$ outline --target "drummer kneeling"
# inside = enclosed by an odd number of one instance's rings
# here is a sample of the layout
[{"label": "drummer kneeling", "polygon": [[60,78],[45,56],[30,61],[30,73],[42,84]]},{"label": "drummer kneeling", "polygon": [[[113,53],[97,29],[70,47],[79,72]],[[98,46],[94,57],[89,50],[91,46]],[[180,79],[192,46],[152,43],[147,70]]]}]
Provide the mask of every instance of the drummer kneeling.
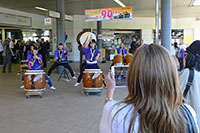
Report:
[{"label": "drummer kneeling", "polygon": [[[38,54],[38,48],[36,47],[34,47],[33,50],[32,56],[31,54],[28,58],[28,64],[29,70],[43,70],[41,69],[42,59],[42,55],[40,54]],[[55,90],[57,89],[53,86],[53,85],[50,79],[46,73],[45,76],[45,77],[48,82],[48,84],[50,87],[50,89]],[[22,81],[24,81],[24,74],[22,77]],[[20,87],[20,88],[24,88],[24,85]]]}]

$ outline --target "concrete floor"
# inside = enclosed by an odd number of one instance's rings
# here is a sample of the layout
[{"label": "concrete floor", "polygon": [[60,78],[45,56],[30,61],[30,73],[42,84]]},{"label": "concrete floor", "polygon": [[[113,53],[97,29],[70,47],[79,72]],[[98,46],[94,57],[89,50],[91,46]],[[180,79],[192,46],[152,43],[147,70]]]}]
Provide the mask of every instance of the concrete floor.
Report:
[{"label": "concrete floor", "polygon": [[[55,91],[50,90],[48,86],[43,98],[36,97],[32,97],[28,99],[25,98],[24,90],[19,88],[22,84],[17,75],[19,66],[15,64],[12,67],[12,73],[0,73],[0,133],[98,133],[99,124],[104,103],[105,93],[106,95],[106,89],[103,89],[101,96],[93,95],[87,97],[82,95],[80,91],[82,89],[82,85],[76,88],[72,85],[76,82],[73,80],[66,82],[61,80],[57,82],[59,76],[55,70],[51,77],[53,83],[57,90]],[[115,94],[114,99],[119,100],[123,99],[127,94],[127,88],[117,88]],[[110,65],[110,61],[105,64],[99,64],[105,74],[107,73]],[[71,64],[73,68],[78,75],[79,67],[79,62]],[[0,67],[0,72],[2,71],[2,67]]]}]

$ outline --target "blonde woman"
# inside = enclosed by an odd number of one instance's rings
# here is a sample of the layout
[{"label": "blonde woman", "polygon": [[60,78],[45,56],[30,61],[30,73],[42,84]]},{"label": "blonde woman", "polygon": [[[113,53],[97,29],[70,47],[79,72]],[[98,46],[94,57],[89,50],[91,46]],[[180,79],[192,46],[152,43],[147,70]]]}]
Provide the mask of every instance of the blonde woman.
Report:
[{"label": "blonde woman", "polygon": [[107,88],[107,92],[105,104],[100,125],[100,133],[149,133],[147,132],[156,133],[193,133],[199,132],[196,120],[196,116],[194,110],[188,105],[182,103],[183,99],[183,96],[179,86],[178,74],[174,59],[170,55],[167,50],[158,45],[152,44],[150,45],[144,45],[136,51],[131,62],[128,73],[127,82],[128,91],[128,95],[122,102],[113,101],[113,97],[115,89],[115,81],[114,77],[112,73],[108,73],[108,74],[105,80]]}]

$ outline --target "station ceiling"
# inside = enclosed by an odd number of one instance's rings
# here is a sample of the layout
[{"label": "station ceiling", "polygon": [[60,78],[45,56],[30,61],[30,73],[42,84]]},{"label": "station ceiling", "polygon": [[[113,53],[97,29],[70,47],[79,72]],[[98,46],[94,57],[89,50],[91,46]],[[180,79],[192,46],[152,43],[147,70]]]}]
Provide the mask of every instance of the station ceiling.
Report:
[{"label": "station ceiling", "polygon": [[[0,0],[0,7],[2,7],[12,9],[43,15],[45,15],[44,11],[41,11],[34,8],[37,6],[49,9],[55,11],[56,11],[56,0]],[[105,8],[114,7],[119,7],[119,5],[112,0],[65,0],[65,2],[66,14],[73,15],[78,15],[76,14],[82,15],[84,14],[84,10],[87,9]],[[155,15],[155,0],[120,0],[127,6],[133,6],[133,16],[138,17],[154,17]],[[189,7],[191,0],[172,0],[172,16],[173,18],[194,17],[200,17],[200,7]]]}]

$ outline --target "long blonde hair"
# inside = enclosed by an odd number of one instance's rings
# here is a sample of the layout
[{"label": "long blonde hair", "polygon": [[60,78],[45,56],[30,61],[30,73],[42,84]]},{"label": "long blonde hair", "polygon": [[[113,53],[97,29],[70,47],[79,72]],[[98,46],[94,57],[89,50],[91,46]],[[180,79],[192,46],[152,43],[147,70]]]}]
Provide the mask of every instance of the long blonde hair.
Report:
[{"label": "long blonde hair", "polygon": [[[153,132],[154,133],[185,133],[184,119],[182,117],[180,110],[180,106],[182,103],[183,97],[179,85],[178,74],[174,59],[170,56],[166,49],[160,46],[155,44],[149,45],[144,45],[136,51],[131,62],[128,72],[127,82],[128,90],[128,96],[121,102],[126,104],[116,112],[112,120],[112,123],[117,114],[126,107],[130,105],[133,107],[133,111],[131,113],[131,118],[130,118],[128,131],[129,133],[134,131],[134,126],[136,119],[137,114],[139,111],[139,127],[138,132],[141,133]],[[127,117],[128,113],[127,113],[124,119],[124,124],[125,126],[125,121]]]}]

